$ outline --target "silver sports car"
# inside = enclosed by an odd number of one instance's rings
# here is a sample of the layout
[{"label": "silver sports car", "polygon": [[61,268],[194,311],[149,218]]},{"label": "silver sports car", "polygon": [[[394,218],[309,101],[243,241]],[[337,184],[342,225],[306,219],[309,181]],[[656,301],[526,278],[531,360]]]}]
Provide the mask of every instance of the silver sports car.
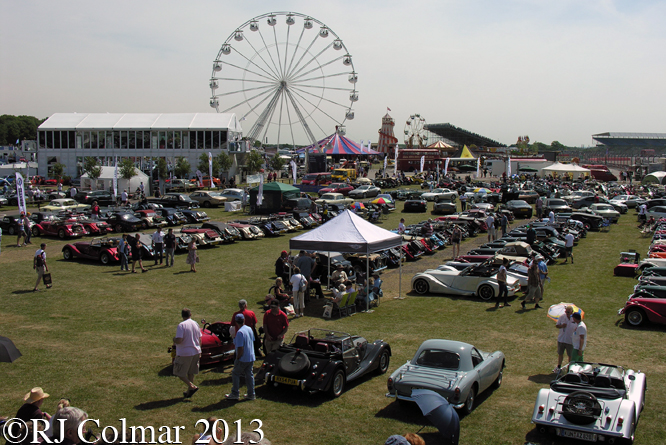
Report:
[{"label": "silver sports car", "polygon": [[492,386],[498,387],[502,384],[503,371],[505,364],[505,355],[500,351],[489,353],[481,351],[472,345],[458,341],[438,339],[431,339],[423,342],[412,359],[393,372],[387,383],[388,390],[387,397],[394,397],[399,400],[412,401],[411,393],[412,389],[427,389],[437,392],[456,408],[468,413],[473,410],[476,396]]},{"label": "silver sports car", "polygon": [[[469,267],[461,271],[452,267],[442,266],[437,269],[430,269],[415,275],[412,279],[412,288],[417,294],[437,293],[472,296],[477,295],[484,300],[490,300],[499,294],[499,285],[496,277],[500,266],[487,263],[481,263]],[[513,296],[521,287],[519,280],[509,274],[507,280],[508,296]]]}]

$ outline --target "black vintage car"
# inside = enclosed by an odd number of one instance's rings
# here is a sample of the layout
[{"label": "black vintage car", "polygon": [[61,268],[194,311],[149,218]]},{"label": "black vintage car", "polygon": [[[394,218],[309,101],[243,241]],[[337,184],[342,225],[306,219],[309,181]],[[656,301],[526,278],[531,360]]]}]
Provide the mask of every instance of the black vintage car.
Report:
[{"label": "black vintage car", "polygon": [[159,215],[163,216],[167,221],[169,226],[174,226],[188,223],[187,219],[179,209],[171,208],[159,208],[154,211]]},{"label": "black vintage car", "polygon": [[511,200],[506,203],[506,208],[511,211],[516,218],[532,218],[533,211],[532,206],[523,200]]},{"label": "black vintage car", "polygon": [[91,204],[96,201],[99,206],[110,206],[116,204],[116,200],[112,194],[107,191],[99,190],[97,191],[82,191],[77,193],[74,197],[75,200],[81,203],[87,204]]},{"label": "black vintage car", "polygon": [[427,212],[427,203],[424,199],[418,198],[420,199],[409,199],[405,201],[403,211],[406,212]]},{"label": "black vintage car", "polygon": [[18,232],[18,220],[19,220],[18,216],[11,215],[7,216],[4,216],[0,223],[0,227],[3,233],[6,233],[10,235],[16,235]]},{"label": "black vintage car", "polygon": [[199,203],[188,196],[188,195],[180,193],[166,193],[160,198],[149,198],[148,201],[150,203],[160,204],[166,207],[183,208],[199,208]]},{"label": "black vintage car", "polygon": [[106,221],[117,233],[124,232],[128,232],[141,230],[142,226],[142,220],[136,217],[133,213],[123,212],[114,213],[107,217]]},{"label": "black vintage car", "polygon": [[180,209],[179,208],[179,212],[183,214],[187,219],[187,224],[196,224],[211,220],[210,219],[206,212],[200,210]]},{"label": "black vintage car", "polygon": [[362,337],[340,332],[318,329],[311,329],[295,334],[291,342],[268,354],[256,377],[256,382],[296,387],[304,391],[315,392],[327,392],[333,398],[341,395],[347,383],[357,379],[373,371],[383,375],[389,367],[391,352],[389,344],[381,339],[371,343]]}]

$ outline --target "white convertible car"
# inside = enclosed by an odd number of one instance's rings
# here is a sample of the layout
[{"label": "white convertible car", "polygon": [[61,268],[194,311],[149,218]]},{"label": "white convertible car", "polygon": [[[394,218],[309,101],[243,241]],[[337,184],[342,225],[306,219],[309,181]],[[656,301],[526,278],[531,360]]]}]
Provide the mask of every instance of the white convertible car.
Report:
[{"label": "white convertible car", "polygon": [[564,367],[556,380],[552,381],[549,388],[541,389],[538,394],[533,412],[532,421],[541,433],[553,433],[561,437],[593,442],[614,443],[622,441],[633,443],[636,426],[645,403],[646,377],[644,373],[624,369],[618,366],[604,364],[579,362],[570,364]]},{"label": "white convertible car", "polygon": [[[499,294],[499,285],[496,277],[500,265],[482,263],[477,265],[473,265],[461,271],[452,266],[441,266],[436,269],[431,269],[415,275],[412,279],[412,289],[419,294],[436,293],[471,296],[477,295],[484,300],[490,300]],[[518,279],[508,274],[507,279],[508,296],[513,296],[521,287]]]},{"label": "white convertible car", "polygon": [[431,201],[438,202],[442,201],[455,202],[458,197],[458,192],[449,189],[443,188],[436,188],[429,192],[424,193],[420,196],[427,201]]}]

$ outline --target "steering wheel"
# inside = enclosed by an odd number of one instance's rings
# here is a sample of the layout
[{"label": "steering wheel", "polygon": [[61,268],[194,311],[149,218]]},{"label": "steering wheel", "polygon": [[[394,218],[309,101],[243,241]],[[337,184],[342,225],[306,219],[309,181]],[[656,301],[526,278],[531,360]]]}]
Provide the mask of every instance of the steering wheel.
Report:
[{"label": "steering wheel", "polygon": [[589,378],[586,374],[582,373],[578,373],[579,377],[580,376],[582,383],[589,383]]}]

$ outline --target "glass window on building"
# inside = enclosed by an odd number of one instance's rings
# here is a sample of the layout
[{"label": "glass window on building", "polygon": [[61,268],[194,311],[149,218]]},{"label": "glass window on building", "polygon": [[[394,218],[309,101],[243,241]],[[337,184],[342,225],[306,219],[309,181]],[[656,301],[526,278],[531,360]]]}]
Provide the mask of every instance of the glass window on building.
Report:
[{"label": "glass window on building", "polygon": [[215,149],[219,149],[220,147],[220,132],[218,131],[213,131],[212,134],[212,148]]},{"label": "glass window on building", "polygon": [[174,132],[170,131],[168,131],[167,134],[167,143],[166,148],[171,149],[175,148],[174,147]]},{"label": "glass window on building", "polygon": [[166,142],[167,144],[166,137],[166,133],[165,131],[161,131],[158,133],[159,149],[162,149],[166,148]]},{"label": "glass window on building", "polygon": [[197,133],[193,131],[191,131],[189,132],[190,144],[190,149],[196,149],[196,141]]},{"label": "glass window on building", "polygon": [[177,131],[173,132],[173,148],[178,149],[182,149],[181,131]]},{"label": "glass window on building", "polygon": [[121,131],[120,133],[121,139],[120,144],[121,142],[121,148],[128,148],[128,131]]},{"label": "glass window on building", "polygon": [[121,148],[120,141],[120,132],[118,131],[113,131],[113,144],[112,148]]},{"label": "glass window on building", "polygon": [[51,149],[54,148],[53,141],[53,132],[51,131],[47,131],[46,134],[46,147],[47,149]]},{"label": "glass window on building", "polygon": [[203,149],[204,147],[204,139],[205,141],[204,132],[202,131],[198,131],[196,132],[197,136],[197,146],[196,144],[197,149]]},{"label": "glass window on building", "polygon": [[213,132],[211,131],[207,131],[203,133],[205,134],[205,137],[204,148],[207,149],[211,149],[213,145],[212,144],[212,136]]},{"label": "glass window on building", "polygon": [[142,132],[143,144],[143,148],[146,149],[150,149],[151,147],[151,132],[149,131],[144,131]]},{"label": "glass window on building", "polygon": [[86,132],[88,131],[84,132],[83,133],[83,148],[86,149],[90,149],[90,132]]},{"label": "glass window on building", "polygon": [[136,145],[136,136],[134,131],[129,131],[128,140],[128,146],[130,149],[134,149],[137,148]]},{"label": "glass window on building", "polygon": [[98,143],[98,132],[91,132],[90,139],[91,148],[95,149],[99,148]]}]

